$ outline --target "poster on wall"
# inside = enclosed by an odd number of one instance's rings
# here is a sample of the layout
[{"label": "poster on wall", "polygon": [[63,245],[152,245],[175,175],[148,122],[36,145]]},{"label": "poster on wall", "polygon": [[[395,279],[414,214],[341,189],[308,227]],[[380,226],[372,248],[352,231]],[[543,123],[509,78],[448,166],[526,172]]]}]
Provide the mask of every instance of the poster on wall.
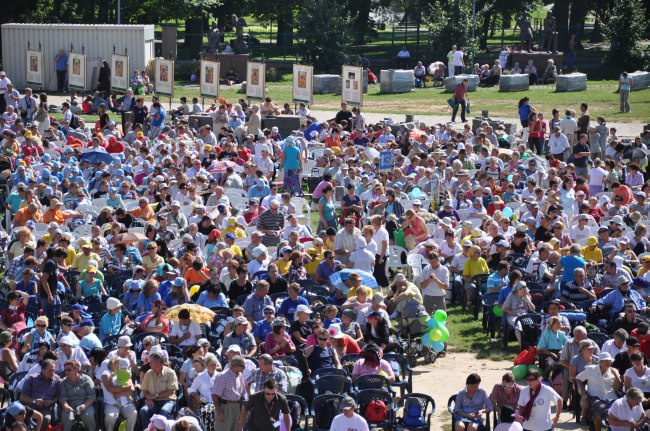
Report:
[{"label": "poster on wall", "polygon": [[161,95],[173,97],[174,83],[174,61],[161,59],[156,59],[154,72],[155,78],[155,92]]},{"label": "poster on wall", "polygon": [[68,79],[70,88],[76,90],[85,91],[87,79],[86,80],[87,66],[86,55],[81,53],[69,52],[68,59]]},{"label": "poster on wall", "polygon": [[43,52],[39,50],[34,50],[26,49],[26,81],[27,85],[36,88],[43,88],[44,86]]},{"label": "poster on wall", "polygon": [[112,54],[111,59],[111,87],[113,90],[126,91],[129,86],[129,81],[130,77],[129,72],[129,57],[124,55]]},{"label": "poster on wall", "polygon": [[305,103],[309,105],[313,104],[313,66],[293,64],[293,103]]},{"label": "poster on wall", "polygon": [[219,88],[220,66],[219,62],[208,61],[202,60],[200,68],[200,92],[201,96],[216,99],[219,97]]},{"label": "poster on wall", "polygon": [[254,62],[247,62],[246,94],[247,98],[260,100],[264,98],[265,94],[265,64]]},{"label": "poster on wall", "polygon": [[342,101],[352,105],[362,106],[363,98],[363,67],[347,66],[343,66],[342,71]]}]

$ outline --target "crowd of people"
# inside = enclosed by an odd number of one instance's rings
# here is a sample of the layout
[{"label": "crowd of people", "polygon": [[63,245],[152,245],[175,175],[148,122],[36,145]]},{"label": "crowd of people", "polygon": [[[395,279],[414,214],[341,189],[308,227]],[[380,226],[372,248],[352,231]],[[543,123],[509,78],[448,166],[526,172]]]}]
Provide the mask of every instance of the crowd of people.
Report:
[{"label": "crowd of people", "polygon": [[[485,294],[497,292],[504,321],[522,339],[516,318],[539,309],[539,297],[552,300],[539,346],[543,377],[552,382],[557,370],[589,397],[582,414],[600,418],[610,397],[600,398],[592,367],[606,367],[612,358],[627,394],[623,402],[637,402],[641,369],[633,368],[635,345],[645,342],[642,316],[650,290],[650,259],[646,224],[650,210],[644,160],[639,164],[624,160],[627,148],[602,117],[592,122],[587,104],[561,118],[557,108],[546,119],[526,98],[518,104],[523,136],[486,122],[474,131],[470,125],[370,124],[359,106],[350,111],[344,102],[332,120],[317,121],[303,105],[301,128],[282,136],[277,128],[262,129],[262,119],[287,113],[269,97],[259,104],[221,102],[209,108],[213,125],[198,126],[187,119],[198,103],[167,111],[154,95],[149,101],[130,90],[115,104],[95,94],[98,121],[89,123],[73,108],[79,101],[64,102],[60,121],[49,115],[46,94],[18,93],[3,72],[5,109],[0,120],[2,159],[10,173],[6,178],[3,292],[6,306],[0,315],[1,377],[21,387],[5,415],[5,428],[14,430],[33,420],[37,431],[59,420],[66,431],[81,422],[86,429],[111,429],[120,418],[128,429],[242,429],[269,429],[289,412],[290,394],[314,395],[308,375],[324,368],[344,369],[354,382],[368,373],[384,376],[390,385],[401,378],[384,356],[403,351],[395,329],[413,304],[431,314],[454,301],[474,308]],[[520,397],[511,403],[514,417],[532,431],[551,428],[536,399],[553,401],[560,411],[569,389],[558,396],[531,371]],[[558,309],[570,303],[580,310],[591,299],[587,312],[596,324],[616,333],[601,355],[589,356],[585,329],[564,318]],[[457,399],[458,429],[474,429],[481,412],[499,403],[484,394],[475,399],[480,378],[473,375]],[[363,429],[367,412],[353,413],[360,401],[346,398],[331,429]],[[618,400],[609,412],[613,429],[637,409]],[[218,318],[200,325],[193,314],[193,304],[215,310]],[[133,112],[124,135],[110,115],[117,110]],[[379,170],[379,150],[392,151],[392,169]],[[295,359],[299,385],[277,362]],[[647,149],[649,134],[635,138],[632,149]],[[514,388],[511,377],[503,378],[506,393]],[[176,306],[186,306],[170,319],[168,312]]]}]

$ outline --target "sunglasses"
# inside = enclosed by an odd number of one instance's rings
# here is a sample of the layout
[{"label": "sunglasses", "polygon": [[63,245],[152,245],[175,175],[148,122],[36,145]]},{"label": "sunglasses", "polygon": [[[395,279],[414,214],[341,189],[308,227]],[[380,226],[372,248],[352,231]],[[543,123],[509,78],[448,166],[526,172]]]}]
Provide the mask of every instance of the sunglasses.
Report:
[{"label": "sunglasses", "polygon": [[67,372],[71,372],[75,370],[71,368],[65,368],[64,370],[67,374]]},{"label": "sunglasses", "polygon": [[264,311],[264,314],[272,314],[270,315],[274,314],[274,312],[269,310],[270,311]]},{"label": "sunglasses", "polygon": [[44,324],[37,324],[36,326],[39,327],[44,328],[47,326]]},{"label": "sunglasses", "polygon": [[[72,323],[62,323],[62,326],[72,326]],[[37,326],[39,326],[38,324]]]},{"label": "sunglasses", "polygon": [[272,392],[270,393],[265,391],[265,393],[264,391],[265,396],[275,396],[276,394],[276,392]]},{"label": "sunglasses", "polygon": [[321,341],[328,341],[328,338],[323,338],[319,337],[318,340]]}]

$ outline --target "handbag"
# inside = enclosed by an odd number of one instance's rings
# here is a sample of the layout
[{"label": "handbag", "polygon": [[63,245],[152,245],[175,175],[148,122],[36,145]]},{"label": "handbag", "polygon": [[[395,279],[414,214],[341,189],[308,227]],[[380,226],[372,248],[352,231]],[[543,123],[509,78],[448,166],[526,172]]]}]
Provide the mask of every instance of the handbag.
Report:
[{"label": "handbag", "polygon": [[448,105],[453,109],[456,109],[457,105],[457,102],[453,99],[455,98],[449,98],[447,101]]},{"label": "handbag", "polygon": [[466,113],[471,113],[471,105],[469,101],[466,104]]}]

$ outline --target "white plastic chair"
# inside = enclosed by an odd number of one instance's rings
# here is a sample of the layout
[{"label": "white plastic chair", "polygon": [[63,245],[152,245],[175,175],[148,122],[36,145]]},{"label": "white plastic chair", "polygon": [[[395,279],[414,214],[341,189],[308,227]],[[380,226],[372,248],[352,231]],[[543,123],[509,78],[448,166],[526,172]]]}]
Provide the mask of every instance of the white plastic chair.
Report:
[{"label": "white plastic chair", "polygon": [[129,199],[127,200],[123,200],[125,210],[128,211],[136,208],[140,205],[139,204],[137,200]]},{"label": "white plastic chair", "polygon": [[234,241],[234,245],[238,246],[241,249],[243,249],[247,247],[251,242],[251,241],[250,237],[244,237],[242,238],[236,238]]},{"label": "white plastic chair", "polygon": [[412,278],[412,282],[417,286],[419,286],[422,271],[424,262],[424,258],[421,254],[417,253],[412,253],[407,255],[407,263],[410,267]]},{"label": "white plastic chair", "polygon": [[243,190],[239,189],[227,188],[224,190],[224,194],[230,198],[232,199],[232,197],[243,197]]},{"label": "white plastic chair", "polygon": [[144,234],[145,232],[145,228],[143,227],[134,227],[132,226],[127,230],[132,233],[137,233]]},{"label": "white plastic chair", "polygon": [[406,257],[408,255],[408,251],[404,248],[396,245],[389,246],[389,255],[388,260],[386,266],[387,269],[394,268],[407,268],[409,267],[408,263],[402,263],[402,257]]},{"label": "white plastic chair", "polygon": [[253,232],[258,230],[257,227],[258,226],[249,226],[244,229],[246,235],[249,239],[252,233]]},{"label": "white plastic chair", "polygon": [[[307,226],[310,226],[311,222],[311,209],[309,204],[305,198],[299,197],[292,197],[291,202],[295,205],[296,209],[296,216],[300,224]],[[306,209],[307,214],[303,214]]]},{"label": "white plastic chair", "polygon": [[107,206],[107,199],[105,198],[96,198],[92,200],[92,203],[95,208],[103,208]]},{"label": "white plastic chair", "polygon": [[74,231],[75,234],[79,236],[85,236],[90,235],[92,230],[92,226],[87,224],[82,224],[77,227]]}]

